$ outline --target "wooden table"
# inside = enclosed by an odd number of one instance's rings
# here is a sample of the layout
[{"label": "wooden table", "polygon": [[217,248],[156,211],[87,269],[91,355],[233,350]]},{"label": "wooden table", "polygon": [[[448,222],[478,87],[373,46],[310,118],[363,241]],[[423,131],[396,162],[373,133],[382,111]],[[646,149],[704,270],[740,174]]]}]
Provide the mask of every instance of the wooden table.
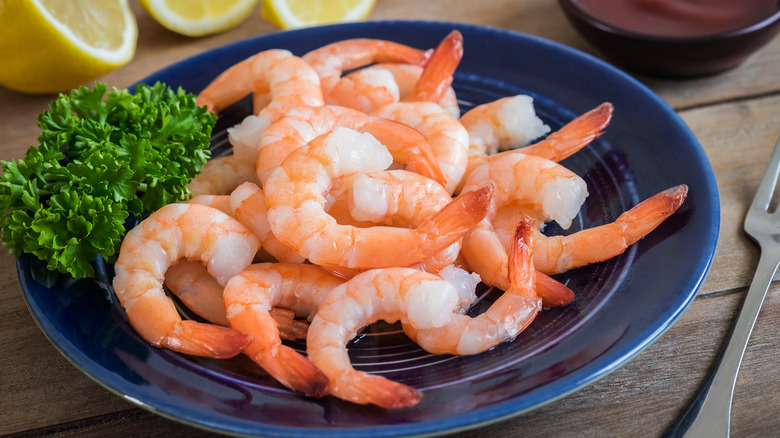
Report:
[{"label": "wooden table", "polygon": [[[715,171],[722,202],[721,232],[714,263],[694,302],[664,335],[629,363],[582,390],[510,420],[457,435],[461,437],[494,436],[659,436],[679,413],[699,386],[733,323],[757,263],[759,251],[742,232],[742,222],[780,131],[780,38],[776,38],[737,69],[716,76],[687,80],[662,80],[636,75],[679,113],[703,145]],[[69,363],[45,338],[27,310],[17,280],[14,259],[3,250],[0,259],[0,436],[213,436],[206,432],[154,415],[105,390]],[[492,0],[488,2],[459,1],[380,0],[370,19],[435,19],[488,25],[533,34],[602,56],[573,31],[554,0]],[[774,324],[780,323],[780,287],[771,288],[749,345],[737,383],[732,416],[732,432],[735,437],[777,436],[780,425],[780,340]],[[126,87],[155,70],[202,51],[254,35],[276,31],[255,12],[247,21],[223,34],[197,39],[180,36],[163,29],[134,3],[140,34],[134,61],[100,79],[116,87]],[[37,136],[36,115],[45,109],[53,96],[28,96],[0,88],[0,159],[20,159]]]}]

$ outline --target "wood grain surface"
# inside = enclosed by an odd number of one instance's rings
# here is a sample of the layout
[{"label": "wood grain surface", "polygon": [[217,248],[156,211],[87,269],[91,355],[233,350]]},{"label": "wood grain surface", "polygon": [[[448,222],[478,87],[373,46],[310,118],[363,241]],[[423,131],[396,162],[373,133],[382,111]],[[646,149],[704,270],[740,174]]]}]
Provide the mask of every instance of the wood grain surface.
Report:
[{"label": "wood grain surface", "polygon": [[[723,74],[698,79],[678,80],[652,78],[629,72],[673,106],[699,139],[715,171],[722,204],[721,231],[713,266],[695,301],[664,335],[626,364],[582,390],[514,418],[454,435],[461,438],[538,436],[555,437],[611,437],[660,436],[693,395],[726,338],[757,265],[759,250],[742,232],[743,219],[780,132],[780,38],[776,38],[739,67]],[[159,437],[181,436],[204,437],[216,435],[150,413],[103,388],[69,363],[45,337],[28,312],[19,287],[14,259],[2,250],[0,262],[0,436]],[[379,0],[369,20],[398,19],[437,20],[480,24],[532,34],[604,57],[571,29],[555,0],[494,0],[483,2],[467,0]],[[732,437],[778,436],[780,428],[780,339],[777,328],[780,323],[780,290],[775,285],[770,291],[747,350],[733,399]],[[132,1],[139,23],[138,53],[130,64],[99,79],[112,86],[125,87],[165,66],[208,49],[251,36],[279,31],[263,20],[257,11],[238,27],[218,35],[196,39],[180,36],[163,29]],[[21,158],[37,136],[36,115],[44,110],[53,97],[26,95],[0,88],[0,160]]]}]

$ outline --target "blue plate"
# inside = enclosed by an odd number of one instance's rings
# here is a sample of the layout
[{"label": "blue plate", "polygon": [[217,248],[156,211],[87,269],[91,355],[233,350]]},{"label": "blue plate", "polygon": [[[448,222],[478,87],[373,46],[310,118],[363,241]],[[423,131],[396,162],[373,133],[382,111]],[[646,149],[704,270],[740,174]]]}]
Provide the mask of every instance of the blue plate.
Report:
[{"label": "blue plate", "polygon": [[[719,199],[713,171],[698,141],[673,110],[653,93],[626,74],[590,56],[549,41],[517,33],[457,23],[389,21],[338,25],[277,33],[248,39],[192,57],[149,76],[143,82],[161,81],[196,93],[227,66],[264,49],[285,48],[299,55],[329,42],[356,37],[389,39],[422,48],[433,47],[454,28],[464,34],[465,54],[453,84],[464,107],[519,93],[532,94],[539,114],[554,129],[604,101],[614,103],[614,117],[604,136],[563,163],[586,179],[591,193],[571,231],[609,222],[639,201],[669,187],[685,182],[690,190],[684,205],[655,231],[615,259],[572,271],[557,277],[577,292],[576,302],[566,307],[544,311],[518,338],[475,357],[432,356],[420,350],[392,326],[377,324],[353,342],[349,351],[356,366],[423,389],[425,397],[416,407],[394,410],[352,404],[332,398],[314,399],[286,390],[245,357],[221,361],[189,357],[148,345],[133,332],[111,290],[112,266],[100,266],[97,280],[75,280],[47,273],[40,262],[26,256],[18,261],[20,283],[32,314],[48,338],[76,366],[111,391],[158,414],[196,426],[225,433],[254,436],[381,437],[448,433],[508,418],[575,391],[616,369],[651,343],[675,321],[693,299],[711,265],[719,230]],[[222,114],[217,133],[244,116],[246,109],[239,104]],[[487,302],[496,294],[486,289]]]}]

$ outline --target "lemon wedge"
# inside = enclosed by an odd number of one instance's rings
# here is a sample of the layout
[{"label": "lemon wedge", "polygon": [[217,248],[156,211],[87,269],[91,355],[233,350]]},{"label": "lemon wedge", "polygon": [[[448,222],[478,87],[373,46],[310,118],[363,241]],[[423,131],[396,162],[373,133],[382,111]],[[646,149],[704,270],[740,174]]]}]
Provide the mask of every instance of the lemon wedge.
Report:
[{"label": "lemon wedge", "polygon": [[376,0],[322,0],[318,1],[304,0],[262,0],[261,7],[261,13],[263,17],[278,27],[285,29],[298,28],[317,25],[357,21],[366,19],[374,7]]},{"label": "lemon wedge", "polygon": [[196,37],[219,33],[234,27],[248,17],[256,5],[258,0],[139,0],[140,5],[158,22],[171,31],[187,36]]},{"label": "lemon wedge", "polygon": [[0,57],[3,65],[0,69],[0,84],[8,88],[27,93],[54,93],[75,88],[129,62],[134,56],[137,39],[137,25],[133,14],[126,0],[108,2],[104,0],[29,0],[1,2],[0,10]]}]

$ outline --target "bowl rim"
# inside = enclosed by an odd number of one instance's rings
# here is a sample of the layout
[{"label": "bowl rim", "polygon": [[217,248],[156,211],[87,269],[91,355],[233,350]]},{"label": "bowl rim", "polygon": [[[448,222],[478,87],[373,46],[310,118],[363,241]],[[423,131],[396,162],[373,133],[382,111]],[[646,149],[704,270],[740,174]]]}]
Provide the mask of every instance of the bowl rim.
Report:
[{"label": "bowl rim", "polygon": [[775,12],[757,22],[737,28],[719,32],[696,35],[673,36],[669,35],[652,34],[634,31],[609,23],[594,15],[582,8],[580,4],[580,0],[559,0],[559,3],[565,11],[575,15],[581,20],[602,31],[619,36],[654,42],[688,42],[692,43],[724,39],[736,37],[752,33],[767,28],[780,21],[780,3]]}]

